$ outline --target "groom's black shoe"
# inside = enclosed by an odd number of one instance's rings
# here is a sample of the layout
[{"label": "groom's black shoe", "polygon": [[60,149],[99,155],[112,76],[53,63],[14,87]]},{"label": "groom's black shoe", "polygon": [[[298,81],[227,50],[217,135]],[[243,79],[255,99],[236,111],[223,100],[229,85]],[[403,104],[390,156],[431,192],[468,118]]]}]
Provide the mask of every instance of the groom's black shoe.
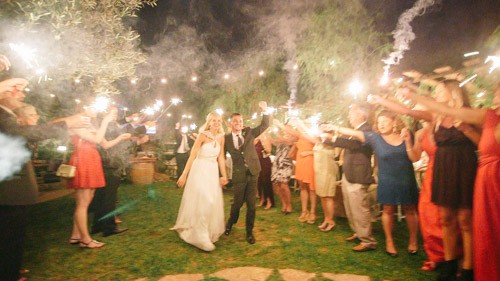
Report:
[{"label": "groom's black shoe", "polygon": [[255,238],[252,233],[247,233],[246,239],[249,244],[255,244],[256,242]]},{"label": "groom's black shoe", "polygon": [[224,233],[226,236],[230,235],[232,228],[232,224],[228,223],[226,226],[225,232]]}]

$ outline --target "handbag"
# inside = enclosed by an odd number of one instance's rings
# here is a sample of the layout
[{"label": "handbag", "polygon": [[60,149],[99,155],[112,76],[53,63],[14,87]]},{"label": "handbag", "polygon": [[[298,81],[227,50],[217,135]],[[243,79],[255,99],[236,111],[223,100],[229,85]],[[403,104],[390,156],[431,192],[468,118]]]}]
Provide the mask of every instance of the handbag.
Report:
[{"label": "handbag", "polygon": [[75,176],[76,171],[76,167],[72,165],[65,164],[61,164],[58,168],[56,172],[56,175],[60,177],[67,178],[74,178]]},{"label": "handbag", "polygon": [[[59,165],[59,166],[56,172],[56,176],[62,177],[67,179],[74,178],[76,173],[76,166],[62,163],[64,164]],[[66,161],[67,152],[65,150],[63,157],[63,162],[67,162]],[[81,139],[79,139],[78,144],[78,145],[75,149],[76,152],[81,142]],[[76,164],[77,157],[75,160],[74,164]],[[68,142],[66,146],[67,147],[68,147],[69,141]]]}]

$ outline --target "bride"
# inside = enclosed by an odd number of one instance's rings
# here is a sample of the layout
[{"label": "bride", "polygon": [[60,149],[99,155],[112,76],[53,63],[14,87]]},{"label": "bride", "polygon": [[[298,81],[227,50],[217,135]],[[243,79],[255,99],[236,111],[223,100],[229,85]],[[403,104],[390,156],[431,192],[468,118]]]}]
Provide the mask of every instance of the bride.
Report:
[{"label": "bride", "polygon": [[224,135],[222,125],[222,117],[218,114],[212,111],[206,118],[206,123],[200,128],[200,132],[193,146],[191,153],[184,170],[177,182],[179,187],[185,187],[176,223],[172,230],[177,231],[181,239],[188,243],[205,251],[211,251],[215,249],[214,244],[225,230],[222,187],[228,182],[225,167],[224,148]]}]

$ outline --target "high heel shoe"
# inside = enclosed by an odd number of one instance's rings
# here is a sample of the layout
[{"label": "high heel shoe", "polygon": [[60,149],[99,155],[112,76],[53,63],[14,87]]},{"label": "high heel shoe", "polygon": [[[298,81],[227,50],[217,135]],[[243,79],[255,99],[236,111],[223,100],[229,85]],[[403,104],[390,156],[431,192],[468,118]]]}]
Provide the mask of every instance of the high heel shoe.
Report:
[{"label": "high heel shoe", "polygon": [[334,230],[336,226],[336,224],[333,224],[327,223],[326,227],[319,229],[323,232],[328,232]]}]

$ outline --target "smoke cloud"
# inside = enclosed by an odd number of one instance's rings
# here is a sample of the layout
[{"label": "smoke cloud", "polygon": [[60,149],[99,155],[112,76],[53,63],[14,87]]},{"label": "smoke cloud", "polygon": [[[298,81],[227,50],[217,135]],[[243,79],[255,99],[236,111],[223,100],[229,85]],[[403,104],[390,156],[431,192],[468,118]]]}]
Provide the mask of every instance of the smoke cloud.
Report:
[{"label": "smoke cloud", "polygon": [[410,43],[415,39],[415,35],[410,24],[415,17],[423,15],[427,9],[435,4],[436,0],[417,0],[412,8],[409,9],[402,13],[398,20],[396,28],[392,33],[395,39],[394,46],[394,51],[390,54],[388,58],[382,61],[387,65],[384,68],[387,73],[391,65],[397,65],[404,55],[404,52],[410,49]]},{"label": "smoke cloud", "polygon": [[30,159],[31,154],[25,146],[25,140],[19,137],[14,138],[4,134],[0,133],[0,181],[6,180],[13,175],[21,170],[22,166]]}]

